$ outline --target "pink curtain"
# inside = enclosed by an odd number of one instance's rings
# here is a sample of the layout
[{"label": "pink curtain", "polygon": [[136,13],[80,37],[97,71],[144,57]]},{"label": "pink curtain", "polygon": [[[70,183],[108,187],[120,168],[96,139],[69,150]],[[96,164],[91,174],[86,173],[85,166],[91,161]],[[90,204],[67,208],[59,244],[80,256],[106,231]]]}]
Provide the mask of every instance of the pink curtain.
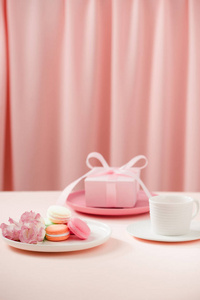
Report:
[{"label": "pink curtain", "polygon": [[0,190],[46,190],[63,189],[67,184],[87,171],[85,160],[88,153],[92,151],[101,152],[112,166],[120,166],[136,155],[145,154],[149,161],[148,167],[143,171],[142,178],[150,190],[173,190],[200,191],[200,0],[44,0],[0,0]]}]

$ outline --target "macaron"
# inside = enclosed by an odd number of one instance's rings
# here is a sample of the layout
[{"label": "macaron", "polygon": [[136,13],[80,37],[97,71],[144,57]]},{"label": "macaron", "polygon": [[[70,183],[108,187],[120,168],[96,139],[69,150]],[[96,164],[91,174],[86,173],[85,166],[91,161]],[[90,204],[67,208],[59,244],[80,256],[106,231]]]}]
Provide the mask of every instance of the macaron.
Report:
[{"label": "macaron", "polygon": [[47,218],[44,219],[45,223],[45,227],[47,227],[54,224],[53,222],[52,222]]},{"label": "macaron", "polygon": [[50,221],[56,224],[67,224],[71,216],[71,211],[67,208],[63,206],[55,205],[53,205],[49,207],[47,211],[47,216]]},{"label": "macaron", "polygon": [[57,242],[67,240],[70,234],[68,226],[63,224],[53,224],[55,225],[51,225],[46,228],[46,238],[47,240]]},{"label": "macaron", "polygon": [[91,232],[91,231],[87,223],[82,220],[74,217],[70,219],[68,223],[68,227],[71,232],[79,238],[84,240],[88,238]]}]

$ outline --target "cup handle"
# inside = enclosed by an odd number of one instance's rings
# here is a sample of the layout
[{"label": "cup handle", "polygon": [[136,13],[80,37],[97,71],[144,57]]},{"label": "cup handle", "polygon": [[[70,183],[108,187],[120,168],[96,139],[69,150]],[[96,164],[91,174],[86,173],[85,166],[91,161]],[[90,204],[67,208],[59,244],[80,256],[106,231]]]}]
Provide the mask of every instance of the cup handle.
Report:
[{"label": "cup handle", "polygon": [[192,218],[193,220],[195,218],[199,211],[200,207],[199,201],[194,199],[194,202],[196,206],[196,210],[193,215]]}]

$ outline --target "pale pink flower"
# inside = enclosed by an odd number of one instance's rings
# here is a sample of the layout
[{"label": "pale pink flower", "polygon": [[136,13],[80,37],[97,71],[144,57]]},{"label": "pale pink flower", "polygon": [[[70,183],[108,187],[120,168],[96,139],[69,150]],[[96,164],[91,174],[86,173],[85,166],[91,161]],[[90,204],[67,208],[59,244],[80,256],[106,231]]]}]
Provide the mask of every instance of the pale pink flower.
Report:
[{"label": "pale pink flower", "polygon": [[38,242],[42,242],[44,239],[46,233],[45,229],[45,225],[44,228],[42,225],[38,230],[37,240]]},{"label": "pale pink flower", "polygon": [[12,224],[16,225],[16,226],[21,228],[21,224],[20,223],[16,221],[11,218],[8,219],[10,220],[8,220],[10,224]]},{"label": "pale pink flower", "polygon": [[32,224],[33,223],[35,225],[37,232],[37,241],[39,242],[44,240],[45,234],[46,233],[45,228],[45,223],[41,222],[34,221],[30,223],[28,224]]},{"label": "pale pink flower", "polygon": [[35,244],[35,243],[43,241],[43,240],[45,236],[45,224],[44,220],[39,213],[35,213],[31,211],[23,213],[21,217],[19,222],[17,222],[11,218],[9,218],[9,221],[10,225],[6,225],[5,223],[2,223],[0,227],[2,229],[2,233],[4,237],[17,241],[21,240],[19,241],[26,243]]},{"label": "pale pink flower", "polygon": [[37,239],[38,231],[36,226],[33,222],[31,223],[27,226],[28,225],[22,225],[21,230],[19,236],[19,240],[24,243],[35,244],[37,243]]},{"label": "pale pink flower", "polygon": [[19,241],[19,236],[21,228],[22,227],[17,226],[14,224],[6,225],[8,224],[2,223],[0,226],[0,227],[2,230],[2,235],[6,238],[17,241]]},{"label": "pale pink flower", "polygon": [[35,222],[33,223],[39,222],[44,223],[44,221],[40,214],[38,213],[36,213],[32,211],[28,212],[26,212],[22,214],[19,222],[22,223],[26,223]]},{"label": "pale pink flower", "polygon": [[45,236],[45,229],[42,223],[37,222],[39,223],[36,226],[33,221],[28,224],[22,225],[21,230],[19,236],[19,240],[24,243],[35,244],[38,242],[44,241],[43,240]]}]

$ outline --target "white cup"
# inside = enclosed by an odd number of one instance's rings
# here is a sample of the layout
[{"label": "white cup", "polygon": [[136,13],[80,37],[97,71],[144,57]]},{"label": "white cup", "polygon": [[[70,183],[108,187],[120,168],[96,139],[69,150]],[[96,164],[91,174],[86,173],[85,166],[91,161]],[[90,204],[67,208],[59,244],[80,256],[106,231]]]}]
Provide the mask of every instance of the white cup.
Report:
[{"label": "white cup", "polygon": [[[159,196],[154,196],[149,198],[150,208],[150,212],[151,226],[153,231],[157,234],[170,236],[171,235],[183,235],[188,233],[190,229],[190,224],[192,219],[198,214],[199,210],[199,202],[191,197],[187,196],[169,195],[161,195]],[[196,205],[194,214],[193,212],[194,204]]]}]

